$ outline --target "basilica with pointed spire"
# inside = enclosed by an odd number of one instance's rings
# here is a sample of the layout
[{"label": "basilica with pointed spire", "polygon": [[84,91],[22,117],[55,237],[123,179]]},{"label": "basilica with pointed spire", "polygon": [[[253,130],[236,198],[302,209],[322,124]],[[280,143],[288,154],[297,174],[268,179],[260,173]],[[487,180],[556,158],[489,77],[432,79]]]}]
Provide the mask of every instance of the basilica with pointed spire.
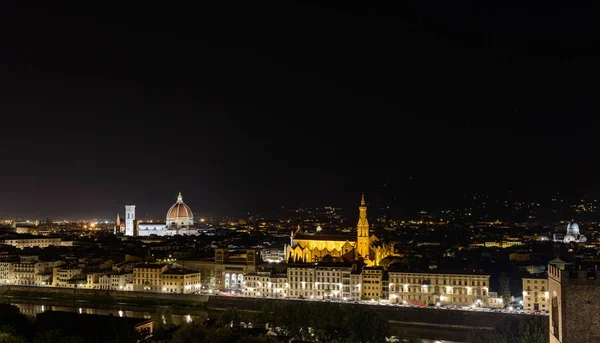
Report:
[{"label": "basilica with pointed spire", "polygon": [[304,232],[299,228],[293,232],[290,237],[290,242],[284,246],[286,261],[290,262],[319,262],[328,257],[334,259],[352,261],[362,260],[368,266],[378,266],[383,258],[395,255],[393,244],[381,242],[374,234],[370,234],[365,198],[363,193],[359,208],[359,217],[357,227],[357,233],[356,237],[341,235],[315,234],[311,235]]}]

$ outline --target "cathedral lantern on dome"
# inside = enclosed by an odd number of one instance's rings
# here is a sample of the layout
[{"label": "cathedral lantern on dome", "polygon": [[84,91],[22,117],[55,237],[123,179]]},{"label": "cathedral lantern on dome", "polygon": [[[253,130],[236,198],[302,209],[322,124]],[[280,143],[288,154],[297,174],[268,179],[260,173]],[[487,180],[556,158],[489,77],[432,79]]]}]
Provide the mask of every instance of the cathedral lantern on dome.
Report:
[{"label": "cathedral lantern on dome", "polygon": [[188,227],[194,224],[193,214],[189,206],[184,203],[182,196],[180,192],[177,198],[177,202],[168,210],[166,218],[166,226],[169,228],[175,228]]}]

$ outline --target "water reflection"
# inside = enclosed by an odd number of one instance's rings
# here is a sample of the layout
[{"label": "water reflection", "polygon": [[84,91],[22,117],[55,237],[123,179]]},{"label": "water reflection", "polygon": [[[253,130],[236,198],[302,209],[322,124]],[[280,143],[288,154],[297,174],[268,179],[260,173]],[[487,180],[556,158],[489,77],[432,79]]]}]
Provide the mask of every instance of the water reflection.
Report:
[{"label": "water reflection", "polygon": [[[93,314],[106,315],[111,314],[115,316],[135,318],[153,319],[156,323],[159,319],[155,309],[147,308],[149,311],[131,310],[132,307],[122,306],[124,307],[102,308],[102,309],[87,307],[85,305],[69,306],[46,305],[22,303],[15,302],[11,304],[15,306],[25,315],[34,317],[38,314],[49,310],[60,311],[76,312],[88,314]],[[184,323],[203,322],[208,316],[208,311],[196,310],[189,314],[180,314],[184,310],[176,307],[172,310],[180,313],[172,315],[172,320],[175,325],[180,325]],[[430,340],[424,339],[422,343],[462,343],[455,340]],[[453,337],[446,334],[441,337]]]},{"label": "water reflection", "polygon": [[[156,313],[129,310],[127,309],[99,309],[82,307],[62,306],[41,305],[35,304],[13,303],[11,304],[19,308],[20,312],[26,315],[35,317],[38,314],[49,310],[60,311],[77,312],[85,314],[93,314],[106,315],[111,314],[115,316],[126,317],[152,319],[155,321],[158,319]],[[185,323],[198,322],[202,322],[208,317],[207,313],[202,313],[198,315],[184,315],[172,314],[172,320],[175,325],[179,325]]]}]

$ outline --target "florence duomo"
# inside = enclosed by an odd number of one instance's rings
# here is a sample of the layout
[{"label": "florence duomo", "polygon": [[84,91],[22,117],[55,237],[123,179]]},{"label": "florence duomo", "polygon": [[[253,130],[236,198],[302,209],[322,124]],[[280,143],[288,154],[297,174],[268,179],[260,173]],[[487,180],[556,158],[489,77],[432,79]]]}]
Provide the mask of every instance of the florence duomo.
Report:
[{"label": "florence duomo", "polygon": [[289,244],[286,244],[285,251],[286,261],[291,262],[299,261],[306,262],[319,262],[328,257],[351,261],[362,260],[368,266],[379,266],[382,259],[395,255],[393,243],[386,243],[382,241],[376,236],[369,233],[369,225],[367,217],[367,208],[364,195],[363,193],[359,208],[359,219],[356,227],[357,231],[357,237],[341,235],[318,234],[312,235],[307,234],[299,228],[291,234]]},{"label": "florence duomo", "polygon": [[194,220],[193,213],[190,207],[183,202],[183,198],[180,191],[176,202],[171,206],[167,212],[165,222],[138,222],[135,218],[135,205],[125,205],[125,220],[124,225],[121,224],[120,217],[118,213],[115,228],[115,233],[120,232],[124,232],[126,236],[148,236],[153,235],[162,236],[185,235],[195,235],[199,232],[194,226]]}]

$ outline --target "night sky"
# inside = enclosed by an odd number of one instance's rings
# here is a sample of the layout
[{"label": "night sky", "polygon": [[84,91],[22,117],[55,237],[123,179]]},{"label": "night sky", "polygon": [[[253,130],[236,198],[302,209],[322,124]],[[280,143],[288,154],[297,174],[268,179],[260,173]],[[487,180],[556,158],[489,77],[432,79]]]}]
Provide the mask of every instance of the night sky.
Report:
[{"label": "night sky", "polygon": [[283,207],[337,205],[355,211],[363,191],[371,202],[389,203],[397,208],[446,206],[473,192],[497,194],[512,191],[534,199],[558,192],[567,196],[600,194],[598,96],[600,39],[596,8],[561,8],[546,2],[524,8],[523,2],[507,1],[493,7],[485,2],[418,1],[370,2],[371,8],[345,2],[323,5],[282,1],[214,4],[189,7],[166,3],[132,5],[83,2],[72,8],[51,3],[29,9],[5,3],[0,6],[0,96],[2,163],[0,170],[0,216],[38,218],[113,217],[127,202],[138,205],[138,216],[162,217],[180,190],[193,211],[208,216],[267,213]]}]

